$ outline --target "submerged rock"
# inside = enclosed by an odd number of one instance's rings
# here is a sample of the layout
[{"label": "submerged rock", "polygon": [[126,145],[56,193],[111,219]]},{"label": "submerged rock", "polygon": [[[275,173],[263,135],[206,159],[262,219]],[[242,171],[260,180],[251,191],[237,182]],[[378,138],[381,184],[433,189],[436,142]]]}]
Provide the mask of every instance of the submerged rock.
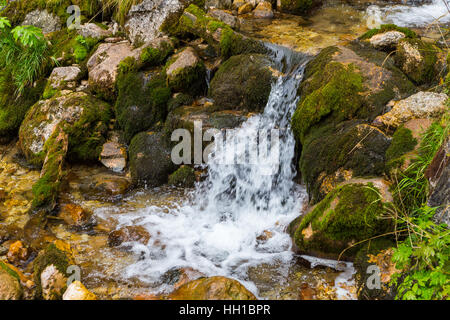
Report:
[{"label": "submerged rock", "polygon": [[8,261],[14,265],[18,265],[24,262],[29,258],[30,252],[28,248],[21,242],[23,241],[16,241],[10,245],[9,250],[7,254],[7,257]]},{"label": "submerged rock", "polygon": [[170,294],[168,295],[168,299],[173,300],[256,300],[256,297],[241,284],[238,281],[224,277],[216,276],[217,277],[202,278],[189,282],[183,285]]},{"label": "submerged rock", "polygon": [[141,226],[127,226],[111,232],[108,236],[108,246],[113,247],[118,246],[125,242],[137,242],[141,243],[145,245],[147,244],[151,237],[151,236],[145,228]]},{"label": "submerged rock", "polygon": [[87,225],[90,221],[91,213],[80,206],[75,204],[65,204],[61,206],[58,216],[64,220],[69,226],[82,227]]}]

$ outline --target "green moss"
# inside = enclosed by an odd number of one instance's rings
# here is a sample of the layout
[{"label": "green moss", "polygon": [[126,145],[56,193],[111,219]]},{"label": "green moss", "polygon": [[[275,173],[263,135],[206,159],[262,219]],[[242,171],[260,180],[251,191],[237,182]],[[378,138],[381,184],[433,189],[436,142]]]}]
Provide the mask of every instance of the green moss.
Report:
[{"label": "green moss", "polygon": [[15,271],[12,269],[2,261],[0,259],[0,269],[2,269],[8,273],[10,275],[16,279],[20,284],[20,278],[16,271]]},{"label": "green moss", "polygon": [[[337,188],[330,193],[302,219],[295,233],[294,238],[297,247],[302,251],[337,255],[347,248],[351,243],[360,241],[385,233],[390,227],[390,221],[381,218],[385,212],[384,205],[377,189],[370,182],[368,185],[358,184],[348,184]],[[311,225],[313,233],[310,237],[306,237],[302,232]],[[350,257],[356,253],[357,245],[356,248],[345,252],[344,257]]]},{"label": "green moss", "polygon": [[[37,289],[37,297],[40,298],[42,297],[41,274],[45,269],[48,265],[54,265],[58,271],[67,276],[67,269],[69,265],[69,260],[65,252],[59,249],[52,243],[47,246],[36,258],[33,263],[34,279]],[[60,298],[59,296],[54,298]]]},{"label": "green moss", "polygon": [[183,165],[173,173],[169,176],[168,183],[169,185],[173,185],[178,186],[189,188],[194,186],[196,180],[195,177],[195,173],[193,168],[185,165]]},{"label": "green moss", "polygon": [[297,140],[303,141],[310,128],[322,120],[326,117],[337,123],[347,119],[351,119],[362,105],[363,101],[361,94],[363,90],[363,77],[352,64],[346,66],[337,62],[331,62],[327,64],[322,72],[316,72],[309,81],[310,88],[304,92],[304,96],[299,103],[292,119],[292,127]]},{"label": "green moss", "polygon": [[417,38],[417,34],[413,31],[407,28],[401,27],[396,26],[398,25],[392,24],[384,24],[379,27],[381,28],[375,28],[368,31],[359,38],[360,40],[364,40],[372,38],[374,35],[387,32],[390,31],[398,31],[403,33],[408,38]]},{"label": "green moss", "polygon": [[118,122],[124,133],[124,138],[128,143],[136,133],[149,129],[153,125],[164,120],[167,114],[167,103],[171,96],[171,90],[167,86],[164,73],[154,73],[147,76],[145,74],[136,72],[131,72],[127,73],[122,73],[118,78],[117,84],[118,92],[118,97],[115,104],[115,112]]},{"label": "green moss", "polygon": [[[171,71],[170,75],[168,75],[167,80],[168,86],[175,92],[181,92],[188,93],[194,95],[198,95],[202,94],[205,90],[206,84],[206,68],[203,62],[204,61],[200,61],[194,65],[181,68]],[[166,71],[176,61],[177,57],[176,55],[170,58],[167,62],[164,69]]]},{"label": "green moss", "polygon": [[404,161],[403,155],[413,150],[418,142],[413,136],[411,130],[400,126],[395,132],[393,136],[392,141],[389,147],[386,152],[386,167],[388,172],[394,167],[398,167],[402,165]]},{"label": "green moss", "polygon": [[174,97],[170,99],[167,106],[168,112],[172,111],[180,107],[192,105],[194,101],[194,99],[191,95],[183,93],[179,93],[174,96]]},{"label": "green moss", "polygon": [[142,51],[140,58],[141,61],[144,66],[157,66],[163,64],[169,55],[173,53],[174,49],[174,48],[170,43],[166,42],[162,42],[160,48],[148,47],[144,48]]},{"label": "green moss", "polygon": [[51,55],[60,61],[60,65],[84,64],[93,52],[100,40],[98,39],[87,37],[87,38],[76,34],[76,30],[70,30],[65,29],[52,33],[48,37],[52,45],[50,49],[51,51]]}]

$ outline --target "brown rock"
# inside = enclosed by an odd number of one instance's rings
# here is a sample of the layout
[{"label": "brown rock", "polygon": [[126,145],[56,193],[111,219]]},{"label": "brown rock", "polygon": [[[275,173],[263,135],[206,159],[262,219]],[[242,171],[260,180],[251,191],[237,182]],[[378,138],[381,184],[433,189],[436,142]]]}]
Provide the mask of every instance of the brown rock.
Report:
[{"label": "brown rock", "polygon": [[60,210],[59,215],[68,225],[81,226],[85,225],[89,221],[91,214],[91,213],[87,211],[80,206],[75,204],[65,204],[63,205],[62,205]]},{"label": "brown rock", "polygon": [[111,232],[108,237],[108,245],[112,247],[121,245],[124,242],[139,242],[143,244],[147,244],[151,236],[145,228],[141,226],[127,226]]},{"label": "brown rock", "polygon": [[30,253],[27,247],[20,241],[16,241],[10,245],[9,250],[7,254],[7,258],[9,262],[16,265],[26,261],[28,258]]},{"label": "brown rock", "polygon": [[246,3],[244,4],[238,8],[238,15],[241,15],[249,13],[253,10],[253,5],[250,3]]}]

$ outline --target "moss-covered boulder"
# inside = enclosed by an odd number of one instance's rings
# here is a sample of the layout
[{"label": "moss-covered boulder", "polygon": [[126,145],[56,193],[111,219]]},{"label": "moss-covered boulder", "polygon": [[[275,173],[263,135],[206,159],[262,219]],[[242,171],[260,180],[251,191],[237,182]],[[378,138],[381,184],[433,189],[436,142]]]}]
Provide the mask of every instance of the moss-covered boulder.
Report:
[{"label": "moss-covered boulder", "polygon": [[392,200],[383,181],[374,179],[372,180],[345,184],[331,191],[328,195],[301,218],[295,222],[291,230],[295,230],[293,236],[296,247],[299,252],[321,257],[334,258],[340,257],[352,259],[359,248],[356,244],[365,240],[385,233],[391,230],[391,221],[386,218],[386,202]]},{"label": "moss-covered boulder", "polygon": [[169,176],[168,183],[170,185],[178,186],[183,187],[189,188],[194,186],[196,180],[194,168],[184,165],[183,165],[173,173]]},{"label": "moss-covered boulder", "polygon": [[146,43],[144,47],[141,52],[140,59],[143,66],[157,66],[163,64],[169,56],[174,52],[175,46],[174,42],[170,39],[166,37],[161,37],[163,38],[158,38],[149,43]]},{"label": "moss-covered boulder", "polygon": [[437,76],[442,69],[443,65],[439,59],[438,56],[440,49],[430,43],[426,43],[418,39],[403,39],[398,43],[395,58],[396,63],[403,72],[413,81],[418,85],[429,84],[438,80]]},{"label": "moss-covered boulder", "polygon": [[390,144],[390,138],[378,129],[369,125],[357,120],[351,120],[339,124],[336,126],[332,125],[324,126],[316,130],[304,140],[299,166],[303,179],[306,183],[311,202],[315,203],[321,200],[325,195],[336,187],[340,183],[355,177],[373,176],[380,175],[384,172],[385,160],[385,153]]},{"label": "moss-covered boulder", "polygon": [[222,21],[207,16],[204,11],[194,4],[192,4],[185,9],[178,22],[176,29],[179,32],[190,34],[193,34],[204,39],[215,49],[217,53],[226,58],[235,55],[246,53],[267,53],[268,50],[264,44],[260,41],[252,39],[234,31],[232,28]]},{"label": "moss-covered boulder", "polygon": [[399,69],[395,67],[392,58],[387,57],[386,53],[378,51],[359,42],[355,42],[347,47],[329,47],[322,50],[320,54],[307,65],[305,72],[305,79],[299,89],[300,100],[292,119],[292,125],[297,141],[303,142],[310,131],[325,124],[337,123],[350,119],[362,119],[370,121],[383,112],[387,103],[391,100],[397,98],[402,98],[414,91],[414,86]]},{"label": "moss-covered boulder", "polygon": [[45,83],[43,80],[37,81],[35,86],[31,87],[26,87],[24,92],[21,96],[17,96],[11,78],[7,75],[0,73],[0,144],[6,144],[18,135],[19,128],[29,108],[38,101],[44,89]]},{"label": "moss-covered boulder", "polygon": [[47,300],[56,300],[61,298],[67,286],[67,269],[71,263],[71,257],[63,250],[53,243],[51,243],[43,250],[39,254],[33,262],[33,270],[34,280],[36,287],[36,297]]},{"label": "moss-covered boulder", "polygon": [[119,75],[117,85],[118,96],[115,105],[115,110],[116,118],[120,127],[122,128],[124,140],[128,143],[135,134],[148,129],[158,122],[163,122],[167,114],[167,103],[171,97],[171,91],[166,82],[165,74],[161,72],[151,72],[147,73],[141,72],[130,72]]},{"label": "moss-covered boulder", "polygon": [[186,47],[171,57],[166,64],[165,69],[167,76],[167,81],[170,88],[175,91],[188,93],[194,95],[199,95],[205,92],[206,84],[206,69],[204,64],[196,52],[192,47]]},{"label": "moss-covered boulder", "polygon": [[271,63],[267,56],[259,54],[244,54],[232,57],[222,64],[214,76],[210,84],[209,95],[214,101],[215,105],[223,109],[243,109],[251,111],[262,111],[267,103],[274,77],[270,68]]},{"label": "moss-covered boulder", "polygon": [[129,166],[132,180],[134,184],[148,186],[152,187],[161,185],[168,182],[168,177],[176,168],[171,158],[171,148],[167,138],[162,133],[150,132],[141,132],[132,138],[129,148]]},{"label": "moss-covered boulder", "polygon": [[277,1],[277,8],[280,12],[293,14],[304,15],[311,11],[312,9],[321,5],[323,1],[319,0],[279,0],[281,1]]},{"label": "moss-covered boulder", "polygon": [[29,162],[37,166],[42,166],[46,154],[44,146],[59,124],[64,122],[63,127],[69,138],[68,155],[68,159],[75,161],[95,161],[98,159],[102,146],[104,142],[108,124],[112,115],[110,106],[106,103],[82,92],[78,92],[62,91],[50,99],[37,102],[28,112],[19,130],[19,141],[21,149]]},{"label": "moss-covered boulder", "polygon": [[242,284],[235,280],[218,276],[215,277],[203,278],[191,281],[183,285],[168,296],[168,299],[173,300],[256,300],[256,297],[242,285]]},{"label": "moss-covered boulder", "polygon": [[54,68],[47,82],[45,89],[43,93],[43,99],[48,99],[50,98],[59,91],[67,89],[71,90],[75,89],[77,85],[77,81],[78,81],[82,73],[79,67],[73,66],[67,67],[60,67]]},{"label": "moss-covered boulder", "polygon": [[0,300],[18,300],[22,298],[23,291],[21,286],[20,281],[19,275],[4,262],[0,261]]}]

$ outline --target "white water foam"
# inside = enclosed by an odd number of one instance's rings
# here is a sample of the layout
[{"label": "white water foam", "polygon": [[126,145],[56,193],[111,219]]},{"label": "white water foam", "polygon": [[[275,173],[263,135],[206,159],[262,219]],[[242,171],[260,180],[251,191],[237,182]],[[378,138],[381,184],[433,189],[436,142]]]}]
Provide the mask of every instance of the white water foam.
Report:
[{"label": "white water foam", "polygon": [[376,20],[382,23],[392,23],[404,27],[425,27],[437,21],[441,24],[445,24],[450,23],[450,14],[449,12],[450,4],[446,5],[446,0],[432,0],[431,3],[418,6],[404,5],[390,5],[383,7],[371,6],[366,10],[366,15],[372,17]]}]

